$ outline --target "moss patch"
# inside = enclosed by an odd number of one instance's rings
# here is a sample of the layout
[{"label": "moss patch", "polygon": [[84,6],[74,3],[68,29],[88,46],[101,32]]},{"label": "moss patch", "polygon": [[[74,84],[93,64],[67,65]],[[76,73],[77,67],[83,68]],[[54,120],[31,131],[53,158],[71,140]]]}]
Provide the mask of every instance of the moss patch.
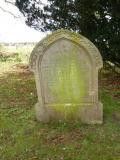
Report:
[{"label": "moss patch", "polygon": [[[54,75],[49,75],[48,82],[48,88],[50,89],[50,93],[57,103],[56,102],[56,106],[54,102],[53,108],[56,110],[61,112],[65,114],[65,116],[69,116],[69,114],[73,114],[77,111],[78,107],[79,106],[74,104],[78,104],[83,103],[85,97],[87,93],[86,83],[85,85],[86,79],[85,81],[86,76],[83,72],[82,65],[84,65],[80,63],[77,52],[75,48],[74,47],[70,54],[63,53],[62,56],[59,56],[59,60],[58,61],[57,60],[55,65],[51,66],[51,70],[55,71],[54,72]],[[53,84],[54,81],[54,86]],[[58,103],[60,104],[57,104]]]}]

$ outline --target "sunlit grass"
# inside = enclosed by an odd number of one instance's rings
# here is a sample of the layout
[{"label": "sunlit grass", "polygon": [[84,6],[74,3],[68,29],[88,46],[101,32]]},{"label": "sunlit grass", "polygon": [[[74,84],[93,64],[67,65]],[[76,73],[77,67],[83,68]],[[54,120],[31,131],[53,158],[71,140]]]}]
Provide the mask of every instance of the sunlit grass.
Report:
[{"label": "sunlit grass", "polygon": [[[120,158],[120,99],[114,99],[106,89],[101,87],[99,93],[99,99],[103,102],[104,116],[104,121],[102,125],[88,125],[82,124],[78,121],[69,123],[65,121],[52,122],[45,124],[36,121],[35,114],[34,105],[37,101],[37,96],[34,77],[29,71],[20,72],[18,67],[14,73],[5,72],[9,70],[9,67],[21,62],[8,61],[3,63],[0,62],[0,73],[2,73],[4,68],[5,73],[0,75],[0,160],[119,160]],[[120,89],[119,85],[117,89]],[[119,92],[119,90],[116,91]]]},{"label": "sunlit grass", "polygon": [[11,53],[15,53],[15,55],[11,56],[10,57],[10,53],[9,56],[1,56],[0,54],[0,74],[1,74],[7,71],[14,70],[14,66],[17,64],[21,64],[28,65],[29,61],[29,57],[32,50],[34,46],[34,45],[29,46],[25,45],[27,46],[20,46],[11,48],[13,47],[6,47],[4,46],[0,47],[0,52],[3,53],[1,52],[6,53],[6,52]]}]

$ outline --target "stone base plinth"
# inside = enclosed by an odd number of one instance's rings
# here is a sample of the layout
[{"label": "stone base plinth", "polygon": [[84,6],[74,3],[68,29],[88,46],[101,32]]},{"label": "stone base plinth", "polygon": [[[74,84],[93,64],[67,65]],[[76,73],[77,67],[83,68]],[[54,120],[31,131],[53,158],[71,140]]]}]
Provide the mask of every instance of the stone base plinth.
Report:
[{"label": "stone base plinth", "polygon": [[50,122],[50,120],[71,120],[69,119],[75,120],[79,120],[83,123],[88,124],[102,124],[103,120],[103,106],[101,102],[99,102],[95,104],[79,106],[77,110],[74,114],[70,114],[72,115],[72,119],[70,116],[65,116],[67,115],[60,112],[57,112],[56,110],[51,107],[45,106],[40,105],[39,101],[35,106],[37,120],[45,123]]}]

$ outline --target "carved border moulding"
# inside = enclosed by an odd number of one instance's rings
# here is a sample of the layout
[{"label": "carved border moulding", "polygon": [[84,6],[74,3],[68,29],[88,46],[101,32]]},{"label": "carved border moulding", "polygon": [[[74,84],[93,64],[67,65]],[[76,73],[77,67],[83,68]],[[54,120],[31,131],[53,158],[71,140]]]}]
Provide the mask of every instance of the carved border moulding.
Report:
[{"label": "carved border moulding", "polygon": [[102,57],[101,56],[98,49],[96,47],[92,42],[85,37],[81,35],[74,32],[72,32],[68,30],[61,29],[59,30],[58,30],[49,35],[38,43],[33,50],[30,56],[29,65],[31,71],[34,72],[36,83],[37,92],[38,96],[38,102],[35,106],[36,110],[37,118],[39,121],[46,122],[50,121],[52,119],[59,119],[59,115],[53,111],[48,108],[46,108],[44,102],[44,98],[42,97],[40,71],[40,61],[42,61],[42,58],[45,51],[50,46],[57,41],[63,38],[72,42],[84,49],[88,55],[92,63],[93,70],[92,73],[93,74],[92,77],[93,84],[92,85],[93,89],[92,90],[89,94],[90,95],[93,102],[92,107],[88,107],[89,105],[85,105],[85,107],[82,107],[82,109],[76,113],[75,119],[79,119],[80,120],[84,123],[90,124],[94,124],[98,123],[101,124],[103,120],[103,112],[102,103],[98,101],[98,71],[103,65]]}]

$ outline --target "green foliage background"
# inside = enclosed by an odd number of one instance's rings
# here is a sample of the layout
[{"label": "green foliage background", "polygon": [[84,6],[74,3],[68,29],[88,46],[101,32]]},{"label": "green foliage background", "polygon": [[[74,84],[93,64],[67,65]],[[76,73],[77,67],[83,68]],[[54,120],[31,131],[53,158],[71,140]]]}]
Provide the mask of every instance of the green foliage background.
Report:
[{"label": "green foliage background", "polygon": [[99,49],[105,62],[111,62],[117,66],[120,67],[120,0],[48,0],[48,4],[43,4],[43,1],[39,0],[16,0],[16,5],[26,18],[26,24],[38,30],[45,31],[53,31],[57,29],[65,28],[71,30],[81,33],[92,41]]}]

